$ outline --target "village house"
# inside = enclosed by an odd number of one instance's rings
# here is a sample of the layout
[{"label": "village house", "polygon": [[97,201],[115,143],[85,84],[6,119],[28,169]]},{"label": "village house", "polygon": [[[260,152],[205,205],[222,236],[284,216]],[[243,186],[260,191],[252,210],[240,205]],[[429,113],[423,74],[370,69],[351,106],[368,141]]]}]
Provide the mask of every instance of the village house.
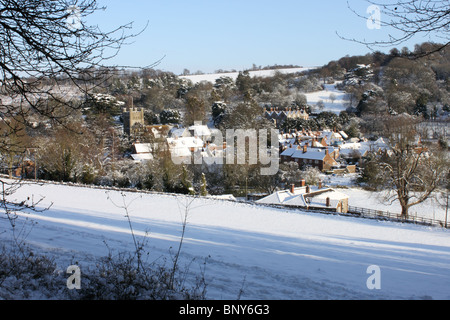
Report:
[{"label": "village house", "polygon": [[297,162],[300,168],[307,166],[315,167],[321,171],[331,170],[333,167],[340,166],[336,160],[339,156],[338,149],[333,147],[317,148],[313,147],[309,148],[307,142],[302,145],[298,145],[289,147],[283,150],[280,154],[281,162]]},{"label": "village house", "polygon": [[224,161],[225,152],[226,148],[226,144],[217,145],[209,142],[205,142],[198,137],[175,137],[173,138],[167,138],[167,144],[173,160],[179,164],[202,164],[207,170],[216,170],[219,168],[215,165],[221,166]]},{"label": "village house", "polygon": [[[302,142],[307,141],[309,141],[320,136],[320,131],[315,131],[307,130],[303,129],[302,131],[295,130],[291,130],[291,131],[286,133],[282,132],[279,136],[279,140],[280,146],[298,145]],[[321,142],[324,146],[327,145],[325,141],[323,140],[322,140],[318,142]]]},{"label": "village house", "polygon": [[138,142],[133,144],[132,150],[131,157],[135,162],[139,162],[147,160],[152,160],[154,159],[153,155],[153,151],[152,144],[150,143],[140,143]]},{"label": "village house", "polygon": [[193,163],[192,158],[193,160],[193,153],[197,150],[203,148],[205,144],[202,140],[197,137],[180,137],[176,136],[172,138],[167,138],[168,147],[171,154],[172,159],[178,164],[189,164]]},{"label": "village house", "polygon": [[340,157],[348,163],[359,163],[363,157],[367,157],[369,153],[373,152],[374,153],[386,152],[389,148],[383,139],[384,138],[380,138],[375,141],[369,141],[366,139],[362,139],[357,142],[347,142],[343,144],[339,145],[339,149]]},{"label": "village house", "polygon": [[280,205],[296,207],[300,207],[308,209],[321,209],[335,212],[348,213],[348,205],[349,197],[345,194],[328,187],[323,186],[321,181],[317,186],[312,186],[306,185],[305,180],[302,180],[299,187],[292,186],[287,190],[281,190],[256,201],[255,203]]},{"label": "village house", "polygon": [[319,139],[324,139],[326,140],[328,145],[330,145],[337,146],[342,144],[348,137],[345,133],[346,132],[334,130],[333,131],[329,130],[322,130],[320,134]]},{"label": "village house", "polygon": [[314,147],[339,146],[344,143],[349,137],[342,131],[331,130],[315,131],[307,130],[303,129],[302,131],[295,130],[288,133],[284,133],[280,134],[279,139],[281,145],[286,147],[290,145],[301,145],[305,141],[314,143],[310,146]]},{"label": "village house", "polygon": [[170,132],[171,127],[167,125],[148,125],[144,127],[149,136],[155,141],[164,139],[168,136],[169,130]]},{"label": "village house", "polygon": [[305,109],[285,108],[284,109],[279,111],[278,108],[271,108],[270,110],[266,110],[264,113],[264,117],[267,119],[272,121],[277,127],[282,124],[282,123],[288,119],[299,119],[308,120],[309,116]]}]

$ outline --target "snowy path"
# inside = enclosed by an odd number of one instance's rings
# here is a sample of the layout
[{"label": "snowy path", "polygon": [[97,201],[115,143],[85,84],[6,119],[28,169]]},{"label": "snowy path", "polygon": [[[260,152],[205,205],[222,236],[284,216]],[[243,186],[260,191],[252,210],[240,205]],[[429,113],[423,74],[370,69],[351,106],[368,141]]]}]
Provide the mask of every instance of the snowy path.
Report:
[{"label": "snowy path", "polygon": [[[235,299],[243,286],[242,299],[401,299],[420,298],[450,299],[450,231],[443,229],[326,215],[272,209],[208,199],[196,199],[191,206],[182,253],[183,264],[191,263],[190,271],[197,272],[206,257],[207,296],[211,299]],[[26,228],[30,226],[30,219],[37,222],[30,230],[27,240],[32,246],[46,252],[55,252],[63,269],[73,261],[78,261],[82,267],[92,262],[93,257],[107,256],[108,250],[106,245],[118,251],[133,250],[133,244],[124,210],[112,204],[122,204],[122,196],[117,192],[47,184],[43,186],[27,185],[21,188],[14,197],[46,195],[42,205],[53,203],[51,209],[44,213],[27,215]],[[174,251],[180,239],[183,208],[186,198],[179,196],[127,193],[125,198],[135,232],[139,237],[148,236],[147,248],[151,253],[151,259],[159,259],[163,256],[169,257],[169,250]],[[366,272],[369,265],[378,265],[381,270],[381,290],[369,290],[365,284],[369,276]],[[0,229],[9,229],[7,220],[0,219]],[[0,233],[0,239],[8,240],[8,233]]]}]

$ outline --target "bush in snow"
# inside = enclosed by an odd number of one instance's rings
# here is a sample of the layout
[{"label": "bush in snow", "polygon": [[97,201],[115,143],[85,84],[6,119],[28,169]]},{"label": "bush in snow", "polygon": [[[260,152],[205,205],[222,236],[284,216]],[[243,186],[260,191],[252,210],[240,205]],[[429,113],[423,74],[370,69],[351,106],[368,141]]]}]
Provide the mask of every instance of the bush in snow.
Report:
[{"label": "bush in snow", "polygon": [[83,272],[83,284],[81,289],[70,293],[71,297],[75,299],[92,300],[198,300],[205,299],[206,289],[206,284],[203,275],[198,277],[192,286],[188,286],[185,281],[185,273],[178,271],[174,282],[171,276],[173,271],[170,267],[163,265],[139,263],[139,258],[137,254],[128,252],[115,254],[110,253],[107,257],[103,258],[97,263],[96,268],[86,274]]},{"label": "bush in snow", "polygon": [[31,299],[49,299],[60,298],[62,290],[64,290],[66,278],[58,271],[53,259],[40,255],[36,255],[31,251],[25,248],[10,250],[4,246],[0,252],[0,299],[16,300]]},{"label": "bush in snow", "polygon": [[80,265],[81,273],[81,290],[68,290],[67,281],[70,275],[58,267],[53,258],[43,255],[34,254],[32,250],[25,248],[7,249],[5,245],[0,252],[0,300],[6,299],[11,300],[50,300],[54,299],[61,300],[135,300],[139,299],[152,300],[185,299],[194,300],[205,299],[206,291],[206,283],[202,272],[190,285],[186,282],[188,270],[176,269],[163,265],[151,264],[139,264],[137,255],[133,252],[120,253],[114,255],[110,253],[107,257],[102,258],[95,264],[95,268],[86,268]]}]

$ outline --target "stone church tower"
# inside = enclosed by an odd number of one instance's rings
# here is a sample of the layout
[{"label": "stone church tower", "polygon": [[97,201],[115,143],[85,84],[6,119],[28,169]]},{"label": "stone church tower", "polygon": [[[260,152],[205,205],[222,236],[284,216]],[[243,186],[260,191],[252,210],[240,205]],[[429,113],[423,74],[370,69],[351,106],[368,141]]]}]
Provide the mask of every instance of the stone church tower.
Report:
[{"label": "stone church tower", "polygon": [[124,133],[128,134],[130,136],[134,135],[134,132],[140,128],[144,127],[144,110],[141,108],[136,108],[132,107],[130,108],[124,108],[123,111],[122,116],[124,128]]}]

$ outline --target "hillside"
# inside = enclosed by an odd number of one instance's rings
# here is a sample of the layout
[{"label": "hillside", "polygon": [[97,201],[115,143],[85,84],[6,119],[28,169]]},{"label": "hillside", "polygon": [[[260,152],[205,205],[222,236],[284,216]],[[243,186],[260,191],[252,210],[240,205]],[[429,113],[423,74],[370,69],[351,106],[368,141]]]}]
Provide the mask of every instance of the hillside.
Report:
[{"label": "hillside", "polygon": [[[227,72],[225,73],[217,73],[194,75],[180,76],[181,79],[187,79],[191,80],[195,84],[204,81],[208,81],[214,83],[216,79],[223,77],[229,77],[235,81],[239,73],[240,72]],[[283,74],[287,74],[307,71],[315,68],[301,67],[303,68],[290,68],[271,70],[263,70],[249,71],[250,77],[268,77],[273,76],[277,71]]]},{"label": "hillside", "polygon": [[[198,198],[190,206],[180,265],[190,265],[189,280],[204,267],[208,299],[236,299],[240,293],[240,299],[450,299],[450,232],[444,229],[278,209],[204,198]],[[42,213],[20,214],[16,227],[35,251],[53,256],[62,271],[77,260],[82,273],[93,267],[98,259],[107,255],[109,247],[119,251],[132,251],[134,246],[125,212],[120,206],[127,205],[135,234],[142,240],[146,235],[150,261],[161,261],[170,257],[180,241],[184,208],[188,197],[163,194],[122,193],[97,189],[46,184],[42,185],[30,184],[22,187],[13,195],[14,199],[45,197],[38,207],[42,208],[52,203],[51,209]],[[379,265],[381,272],[381,290],[369,290],[365,284],[369,276],[367,270],[370,265]],[[18,299],[24,288],[13,289],[12,280],[8,278],[9,287],[0,285],[0,298]],[[6,219],[0,219],[1,230],[0,239],[1,243],[11,245],[10,225]],[[47,298],[44,293],[34,292],[30,297]],[[65,288],[65,283],[61,283],[61,293]]]}]

